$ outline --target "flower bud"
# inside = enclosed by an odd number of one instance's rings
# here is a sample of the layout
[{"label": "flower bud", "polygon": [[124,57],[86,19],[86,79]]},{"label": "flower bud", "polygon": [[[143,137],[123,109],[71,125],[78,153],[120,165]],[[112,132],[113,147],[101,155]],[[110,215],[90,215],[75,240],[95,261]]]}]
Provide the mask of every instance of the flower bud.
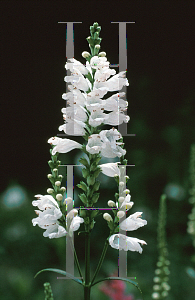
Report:
[{"label": "flower bud", "polygon": [[106,213],[104,213],[103,216],[104,219],[109,222],[113,220],[110,214]]},{"label": "flower bud", "polygon": [[52,178],[52,174],[49,174],[47,175],[48,179]]},{"label": "flower bud", "polygon": [[117,217],[120,219],[121,218],[125,215],[125,212],[123,211],[118,211],[117,213]]},{"label": "flower bud", "polygon": [[57,168],[54,168],[53,171],[56,172],[58,171]]},{"label": "flower bud", "polygon": [[71,197],[68,197],[64,200],[63,204],[66,205],[67,203],[67,205],[72,202],[72,198]]},{"label": "flower bud", "polygon": [[60,190],[61,191],[64,193],[66,190],[66,188],[65,187],[61,187]]},{"label": "flower bud", "polygon": [[60,201],[64,198],[63,197],[61,194],[57,194],[56,197],[57,200]]},{"label": "flower bud", "polygon": [[48,188],[47,191],[48,194],[51,194],[55,191],[51,188]]},{"label": "flower bud", "polygon": [[124,186],[124,182],[120,181],[122,182],[119,182],[119,186],[122,187]]},{"label": "flower bud", "polygon": [[130,190],[128,189],[126,189],[124,190],[125,194],[130,194]]},{"label": "flower bud", "polygon": [[101,52],[97,55],[100,57],[105,57],[106,56],[106,52]]},{"label": "flower bud", "polygon": [[124,200],[124,197],[119,197],[119,201],[121,204]]},{"label": "flower bud", "polygon": [[61,182],[60,181],[56,181],[55,184],[56,186],[60,186],[61,184]]},{"label": "flower bud", "polygon": [[100,45],[95,45],[96,50],[97,49],[100,49]]},{"label": "flower bud", "polygon": [[90,57],[90,53],[86,51],[85,51],[83,52],[82,53],[82,57],[86,58]]},{"label": "flower bud", "polygon": [[126,203],[125,207],[127,211],[128,208],[128,210],[132,208],[132,204],[128,203]]},{"label": "flower bud", "polygon": [[108,202],[108,206],[111,207],[115,207],[116,205],[114,201],[110,200]]}]

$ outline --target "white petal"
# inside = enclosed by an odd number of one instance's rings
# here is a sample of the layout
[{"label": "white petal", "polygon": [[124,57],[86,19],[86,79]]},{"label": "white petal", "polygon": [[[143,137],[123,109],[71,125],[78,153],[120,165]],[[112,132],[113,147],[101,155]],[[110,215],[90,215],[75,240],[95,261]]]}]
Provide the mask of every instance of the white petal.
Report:
[{"label": "white petal", "polygon": [[143,245],[147,243],[143,240],[140,240],[136,238],[128,237],[122,234],[114,234],[109,238],[109,242],[110,246],[116,249],[127,251],[129,250],[132,251],[136,251],[140,253],[142,253],[142,249],[143,250],[140,245],[141,244]]},{"label": "white petal", "polygon": [[80,224],[84,222],[84,219],[78,216],[74,216],[76,217],[73,217],[70,227],[68,233],[69,231],[69,235],[71,236],[73,235],[73,231],[77,231],[80,227]]},{"label": "white petal", "polygon": [[68,139],[64,139],[55,137],[48,139],[48,143],[55,145],[56,145],[53,149],[52,151],[52,155],[55,155],[56,152],[62,153],[66,153],[72,150],[77,148],[80,149],[82,148],[82,145],[75,141]]},{"label": "white petal", "polygon": [[137,212],[131,215],[123,221],[119,225],[122,230],[131,231],[136,230],[140,227],[142,227],[147,224],[147,221],[140,218],[138,217],[141,217],[142,213],[143,212]]},{"label": "white petal", "polygon": [[99,165],[101,167],[102,173],[110,177],[115,177],[113,176],[118,175],[119,177],[120,172],[117,161],[116,163],[107,163]]}]

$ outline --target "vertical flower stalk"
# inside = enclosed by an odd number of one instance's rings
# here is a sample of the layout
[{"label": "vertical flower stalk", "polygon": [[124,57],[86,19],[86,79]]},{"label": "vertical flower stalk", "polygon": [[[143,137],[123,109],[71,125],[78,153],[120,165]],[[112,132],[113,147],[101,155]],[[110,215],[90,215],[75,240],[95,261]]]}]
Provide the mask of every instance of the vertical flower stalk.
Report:
[{"label": "vertical flower stalk", "polygon": [[168,295],[170,289],[170,285],[168,283],[170,271],[169,270],[170,261],[167,259],[168,255],[167,245],[166,240],[166,228],[165,230],[166,222],[166,196],[162,195],[160,199],[159,215],[158,222],[157,236],[158,246],[159,257],[158,258],[157,267],[155,271],[154,283],[152,297],[154,299],[165,299]]},{"label": "vertical flower stalk", "polygon": [[[59,127],[59,130],[69,134],[71,129],[72,135],[79,135],[83,137],[84,141],[83,145],[73,140],[65,138],[53,137],[47,141],[53,146],[50,151],[52,159],[48,162],[52,173],[47,175],[53,187],[47,190],[48,195],[37,195],[38,200],[32,202],[33,206],[38,206],[39,210],[35,211],[39,217],[32,220],[34,226],[38,224],[39,227],[47,230],[42,234],[46,237],[55,238],[67,235],[73,237],[73,232],[79,229],[81,223],[84,223],[85,245],[85,276],[83,277],[76,254],[75,248],[74,250],[75,260],[82,280],[79,280],[64,271],[56,269],[44,269],[55,272],[59,272],[73,279],[84,287],[84,300],[90,300],[90,290],[100,269],[104,259],[108,245],[118,250],[135,251],[142,253],[141,245],[147,244],[145,241],[130,237],[126,237],[126,235],[119,233],[119,229],[126,231],[136,230],[141,227],[147,224],[147,221],[141,219],[142,212],[137,212],[124,219],[126,213],[133,205],[129,191],[126,187],[126,183],[128,179],[126,175],[126,167],[127,161],[124,157],[126,153],[124,147],[123,138],[119,131],[113,127],[110,129],[102,130],[102,126],[107,125],[118,126],[124,122],[127,123],[130,118],[124,113],[127,110],[128,102],[121,99],[126,93],[119,93],[123,86],[129,86],[128,80],[125,77],[125,71],[117,74],[115,70],[109,68],[110,63],[107,60],[105,52],[99,52],[101,39],[99,35],[101,28],[98,23],[94,23],[90,28],[91,35],[87,39],[91,53],[85,51],[81,54],[86,60],[86,66],[71,57],[64,67],[71,72],[71,76],[65,76],[65,82],[71,83],[68,86],[69,91],[61,96],[66,102],[66,108],[62,109],[64,124]],[[110,234],[106,241],[96,270],[91,281],[90,266],[90,242],[91,232],[95,224],[95,217],[100,213],[96,205],[99,198],[99,191],[100,183],[97,178],[100,172],[116,179],[119,190],[115,195],[115,202],[111,200],[108,201],[108,206],[113,208],[114,220],[107,212],[103,215],[110,229]],[[61,188],[62,176],[58,174],[58,168],[60,165],[58,158],[58,153],[66,153],[74,149],[80,149],[85,155],[78,160],[82,165],[82,170],[83,180],[76,186],[83,191],[78,195],[83,205],[80,209],[68,209],[73,200],[69,197],[64,199],[65,186]],[[114,158],[118,157],[122,166],[118,166],[119,162],[115,163],[99,164],[103,155],[106,158]],[[118,92],[109,97],[103,98],[107,93],[116,91]]]}]

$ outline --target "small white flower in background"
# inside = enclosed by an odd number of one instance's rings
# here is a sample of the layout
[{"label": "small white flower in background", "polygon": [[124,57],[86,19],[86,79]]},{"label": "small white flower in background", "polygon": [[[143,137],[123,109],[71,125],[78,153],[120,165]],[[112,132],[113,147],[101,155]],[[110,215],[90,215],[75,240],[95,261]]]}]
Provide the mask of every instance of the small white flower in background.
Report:
[{"label": "small white flower in background", "polygon": [[131,215],[120,223],[120,225],[119,225],[122,230],[131,231],[135,230],[145,225],[147,225],[147,221],[142,219],[141,218],[142,212],[137,212]]},{"label": "small white flower in background", "polygon": [[56,153],[57,152],[62,153],[66,153],[72,150],[77,148],[80,149],[82,148],[82,145],[77,142],[73,140],[67,139],[66,138],[64,139],[57,137],[53,137],[48,140],[48,141],[51,145],[55,145],[55,146],[52,151],[52,155],[55,155]]},{"label": "small white flower in background", "polygon": [[146,246],[146,242],[143,240],[138,239],[136,238],[128,237],[124,235],[119,233],[120,234],[115,234],[111,236],[110,235],[109,242],[110,246],[113,248],[120,250],[128,251],[128,250],[132,251],[136,251],[140,253],[141,254],[143,250],[140,245],[140,244],[143,245],[145,244]]},{"label": "small white flower in background", "polygon": [[41,228],[46,230],[43,234],[44,237],[55,238],[61,237],[66,235],[67,233],[64,227],[60,225],[59,224],[58,219],[62,218],[62,213],[59,208],[57,201],[50,195],[44,195],[46,196],[38,195],[34,196],[38,198],[38,200],[33,201],[31,205],[36,206],[41,210],[35,210],[35,211],[38,216],[37,218],[32,219],[33,226],[37,225]]}]

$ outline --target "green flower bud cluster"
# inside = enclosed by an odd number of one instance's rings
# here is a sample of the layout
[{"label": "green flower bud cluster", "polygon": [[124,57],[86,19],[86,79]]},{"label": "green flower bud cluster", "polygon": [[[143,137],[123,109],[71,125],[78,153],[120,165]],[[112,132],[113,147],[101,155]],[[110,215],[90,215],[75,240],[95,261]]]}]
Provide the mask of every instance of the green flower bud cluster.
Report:
[{"label": "green flower bud cluster", "polygon": [[101,28],[97,22],[96,22],[92,25],[94,26],[90,26],[90,34],[92,35],[86,38],[89,44],[89,45],[91,52],[91,56],[90,56],[85,53],[85,56],[86,60],[90,61],[90,58],[93,56],[98,55],[100,49],[100,45],[102,38],[99,37],[99,34],[101,30]]},{"label": "green flower bud cluster", "polygon": [[57,153],[54,155],[52,155],[52,149],[50,149],[51,158],[52,159],[48,161],[48,164],[51,170],[51,174],[48,174],[47,176],[51,183],[53,188],[49,188],[47,189],[47,193],[53,196],[56,200],[60,202],[63,198],[64,193],[66,190],[66,188],[65,187],[61,187],[61,183],[63,178],[63,176],[58,174],[58,169],[61,163],[58,159],[58,153]]},{"label": "green flower bud cluster", "polygon": [[160,201],[159,215],[158,222],[158,230],[157,235],[159,254],[158,260],[156,265],[157,267],[155,271],[155,275],[153,280],[154,282],[152,297],[154,299],[165,299],[168,295],[170,289],[170,285],[168,283],[170,271],[169,270],[170,261],[167,259],[168,253],[166,242],[166,232],[165,228],[166,224],[166,196],[162,194]]},{"label": "green flower bud cluster", "polygon": [[191,187],[189,191],[189,193],[191,197],[189,198],[189,202],[193,205],[191,213],[188,216],[189,219],[188,224],[187,231],[192,237],[193,241],[193,245],[195,248],[195,145],[192,145],[191,147],[190,164],[189,172],[190,174],[190,179]]},{"label": "green flower bud cluster", "polygon": [[98,201],[99,197],[99,193],[96,192],[99,190],[100,182],[96,180],[96,179],[101,171],[100,167],[98,165],[99,160],[100,162],[101,157],[98,153],[93,155],[89,154],[89,163],[87,159],[82,157],[79,161],[84,167],[82,170],[83,177],[86,179],[86,182],[81,181],[77,186],[84,191],[79,196],[84,205],[88,207],[91,207]]},{"label": "green flower bud cluster", "polygon": [[53,300],[53,298],[54,300],[53,295],[50,283],[49,282],[45,282],[47,283],[44,283],[44,290],[45,296],[45,300]]}]

